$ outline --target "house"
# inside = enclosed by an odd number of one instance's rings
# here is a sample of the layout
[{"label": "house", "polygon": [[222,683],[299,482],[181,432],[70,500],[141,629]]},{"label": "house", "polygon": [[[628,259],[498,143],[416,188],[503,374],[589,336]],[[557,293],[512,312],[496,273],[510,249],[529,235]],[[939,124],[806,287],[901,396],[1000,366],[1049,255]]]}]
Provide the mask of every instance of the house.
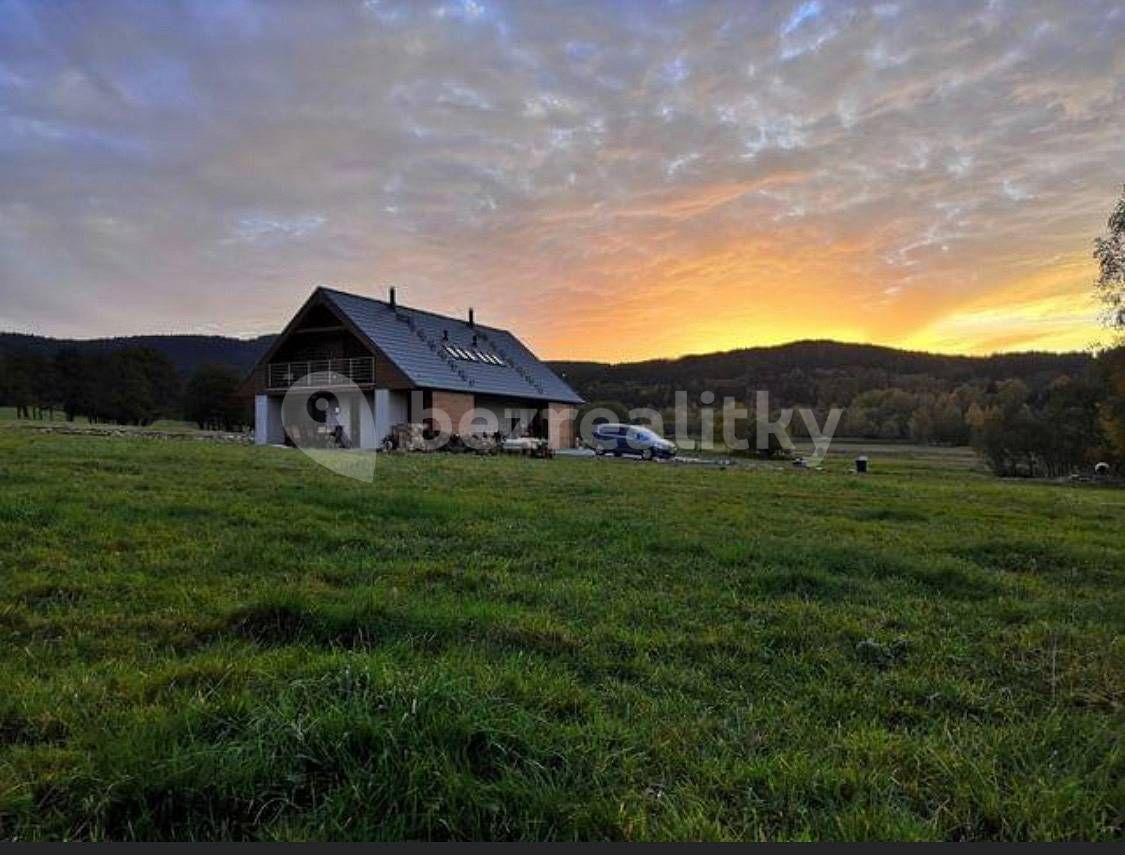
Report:
[{"label": "house", "polygon": [[339,421],[352,447],[379,448],[395,424],[425,422],[436,410],[446,414],[454,434],[467,424],[477,433],[479,425],[493,421],[502,435],[517,433],[545,438],[554,449],[574,446],[576,412],[583,399],[510,332],[476,323],[472,308],[463,320],[399,305],[392,287],[387,302],[318,286],[256,365],[245,387],[255,396],[255,441],[259,444],[279,444],[290,440],[282,423],[282,401],[290,390],[331,393],[339,403]]}]

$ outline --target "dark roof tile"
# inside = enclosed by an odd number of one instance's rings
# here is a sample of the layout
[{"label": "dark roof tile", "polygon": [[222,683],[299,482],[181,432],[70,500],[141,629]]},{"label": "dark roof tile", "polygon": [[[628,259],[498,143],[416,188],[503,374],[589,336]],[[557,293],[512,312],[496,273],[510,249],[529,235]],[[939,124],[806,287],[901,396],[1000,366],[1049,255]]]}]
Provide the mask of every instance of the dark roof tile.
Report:
[{"label": "dark roof tile", "polygon": [[[397,305],[393,308],[386,302],[327,288],[320,288],[325,297],[337,308],[418,387],[579,404],[584,401],[573,389],[542,362],[510,332],[477,324],[470,327],[467,321]],[[494,353],[505,362],[502,366],[450,358],[443,351],[444,344]],[[448,334],[448,341],[443,341],[443,334]],[[474,349],[473,336],[478,340]]]}]

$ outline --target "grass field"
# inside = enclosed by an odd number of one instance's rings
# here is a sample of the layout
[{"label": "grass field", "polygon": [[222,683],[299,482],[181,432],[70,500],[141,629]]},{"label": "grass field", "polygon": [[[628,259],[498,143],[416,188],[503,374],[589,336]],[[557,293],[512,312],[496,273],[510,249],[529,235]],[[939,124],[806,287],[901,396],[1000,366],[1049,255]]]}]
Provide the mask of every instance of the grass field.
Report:
[{"label": "grass field", "polygon": [[181,432],[199,432],[195,423],[174,419],[160,419],[145,428],[107,424],[91,424],[85,417],[79,417],[68,423],[63,410],[43,411],[41,419],[17,419],[16,407],[0,407],[0,425],[12,424],[27,427],[65,425],[76,429],[141,431],[150,430]]},{"label": "grass field", "polygon": [[1005,481],[919,454],[876,458],[871,476],[851,476],[840,459],[824,472],[444,456],[380,458],[373,485],[338,478],[293,451],[189,442],[51,435],[11,426],[0,429],[0,686],[0,838],[242,839],[550,838],[554,839],[1121,838],[1123,817],[1122,691],[1125,686],[1125,492]]}]

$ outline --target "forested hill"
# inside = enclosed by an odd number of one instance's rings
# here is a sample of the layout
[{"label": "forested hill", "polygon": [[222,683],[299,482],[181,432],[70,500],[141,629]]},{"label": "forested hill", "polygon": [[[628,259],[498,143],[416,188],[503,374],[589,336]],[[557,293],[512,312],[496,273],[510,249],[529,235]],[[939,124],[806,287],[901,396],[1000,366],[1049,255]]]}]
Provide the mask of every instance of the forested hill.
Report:
[{"label": "forested hill", "polygon": [[766,389],[776,404],[846,404],[865,391],[895,388],[914,393],[948,393],[963,385],[985,386],[1002,380],[1019,379],[1033,389],[1042,388],[1061,375],[1076,376],[1088,367],[1092,358],[1086,353],[1026,352],[979,357],[942,355],[894,349],[887,347],[818,340],[708,354],[621,364],[559,361],[551,364],[589,401],[618,401],[629,406],[671,407],[676,389],[696,397],[705,390],[714,392],[718,400],[727,395],[745,401],[748,391]]},{"label": "forested hill", "polygon": [[[1042,388],[1060,375],[1074,376],[1090,365],[1087,353],[1020,353],[978,357],[940,355],[875,346],[822,341],[804,341],[783,345],[621,364],[558,361],[551,363],[589,401],[618,401],[629,406],[672,406],[676,389],[695,395],[709,389],[720,399],[728,394],[744,401],[748,390],[768,389],[777,404],[846,404],[862,391],[896,388],[912,392],[944,393],[965,384],[978,385],[1019,378],[1033,389]],[[75,348],[79,353],[102,354],[125,348],[151,348],[165,355],[181,375],[188,376],[203,364],[221,365],[246,373],[272,341],[272,335],[246,340],[219,336],[155,335],[83,340],[56,339],[13,333],[0,333],[0,355],[17,354],[51,358],[62,348]]]},{"label": "forested hill", "polygon": [[247,373],[273,340],[274,336],[264,336],[246,340],[220,336],[186,335],[151,335],[81,340],[59,339],[14,333],[0,333],[0,357],[9,354],[33,355],[50,359],[60,350],[72,348],[83,354],[103,354],[127,348],[151,348],[165,355],[182,375],[187,376],[203,365],[219,365],[229,367],[241,373]]}]

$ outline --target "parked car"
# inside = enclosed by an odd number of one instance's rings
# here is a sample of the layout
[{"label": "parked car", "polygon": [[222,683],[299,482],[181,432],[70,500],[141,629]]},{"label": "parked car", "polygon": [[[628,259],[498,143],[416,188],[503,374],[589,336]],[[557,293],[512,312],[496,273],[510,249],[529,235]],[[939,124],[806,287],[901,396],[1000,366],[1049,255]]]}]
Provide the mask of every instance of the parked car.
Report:
[{"label": "parked car", "polygon": [[642,426],[610,423],[595,426],[592,439],[595,452],[600,456],[608,453],[618,457],[624,454],[637,455],[647,460],[655,458],[670,459],[676,455],[677,447],[674,443],[665,439],[649,428]]}]

